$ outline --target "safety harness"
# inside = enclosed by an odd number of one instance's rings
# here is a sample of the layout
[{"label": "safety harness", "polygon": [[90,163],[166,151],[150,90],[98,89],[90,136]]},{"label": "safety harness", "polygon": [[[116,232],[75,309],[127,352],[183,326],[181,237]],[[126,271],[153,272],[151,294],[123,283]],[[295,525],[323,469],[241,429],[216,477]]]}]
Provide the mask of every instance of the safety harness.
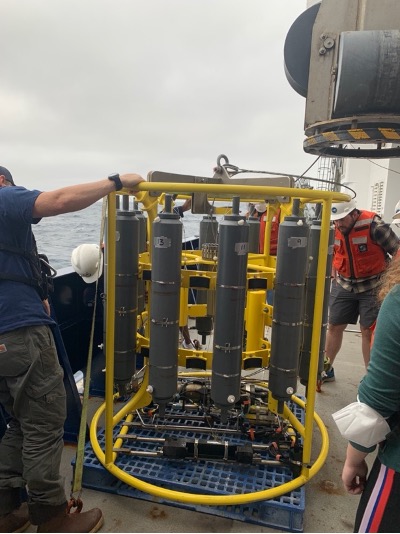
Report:
[{"label": "safety harness", "polygon": [[33,287],[38,291],[41,300],[46,300],[54,288],[52,278],[56,277],[57,271],[53,268],[52,268],[46,255],[38,253],[35,239],[33,236],[34,243],[32,252],[0,243],[0,251],[6,252],[20,256],[27,260],[31,269],[32,277],[27,277],[15,274],[0,272],[0,280],[6,280],[23,283]]}]

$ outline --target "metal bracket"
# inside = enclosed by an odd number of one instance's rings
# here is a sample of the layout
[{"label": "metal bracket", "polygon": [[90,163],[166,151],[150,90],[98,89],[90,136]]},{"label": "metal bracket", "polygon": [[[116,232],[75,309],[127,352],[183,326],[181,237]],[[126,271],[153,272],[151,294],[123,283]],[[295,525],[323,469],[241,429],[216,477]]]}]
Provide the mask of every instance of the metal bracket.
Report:
[{"label": "metal bracket", "polygon": [[[266,177],[264,173],[259,173],[263,176],[240,178],[233,177],[239,173],[246,172],[231,164],[226,156],[222,154],[217,159],[217,165],[214,169],[214,177],[208,177],[171,173],[160,171],[150,171],[147,178],[149,182],[193,184],[223,184],[232,185],[286,187],[294,188],[295,183],[294,176],[270,173]],[[214,209],[208,200],[208,193],[196,192],[192,194],[192,213],[199,214],[212,214]],[[282,203],[290,202],[288,197],[278,197],[266,194],[263,200],[268,201],[278,201]],[[254,198],[254,194],[250,192],[242,194],[240,198],[249,199]],[[160,196],[161,191],[151,191],[149,196]],[[182,192],[182,194],[187,193],[187,187]],[[235,196],[227,193],[228,198]],[[226,162],[221,164],[222,160]]]}]

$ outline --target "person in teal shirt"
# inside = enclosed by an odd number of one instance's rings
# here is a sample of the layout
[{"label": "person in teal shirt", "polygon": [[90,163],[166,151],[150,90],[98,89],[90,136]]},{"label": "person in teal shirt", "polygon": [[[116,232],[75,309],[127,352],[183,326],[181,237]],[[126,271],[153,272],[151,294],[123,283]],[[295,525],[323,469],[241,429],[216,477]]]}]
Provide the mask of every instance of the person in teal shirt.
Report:
[{"label": "person in teal shirt", "polygon": [[[377,418],[383,418],[388,424],[388,432],[380,442],[367,447],[360,445],[356,436],[351,436],[342,473],[342,479],[345,489],[351,494],[361,496],[356,516],[354,532],[398,532],[400,521],[400,262],[397,258],[391,264],[384,275],[377,299],[382,302],[377,321],[370,362],[366,374],[358,387],[358,402],[367,406]],[[378,453],[370,473],[365,459],[368,454],[376,450],[378,447]],[[363,442],[360,429],[359,441]],[[368,427],[368,420],[364,422]]]}]

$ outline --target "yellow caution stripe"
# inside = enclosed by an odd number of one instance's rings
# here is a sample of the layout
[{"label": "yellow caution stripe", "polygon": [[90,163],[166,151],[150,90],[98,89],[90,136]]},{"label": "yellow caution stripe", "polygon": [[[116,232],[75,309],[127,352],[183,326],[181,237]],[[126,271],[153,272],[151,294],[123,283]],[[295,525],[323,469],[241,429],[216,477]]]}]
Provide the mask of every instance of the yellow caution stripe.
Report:
[{"label": "yellow caution stripe", "polygon": [[[303,144],[304,151],[311,153],[321,153],[354,157],[373,157],[372,153],[377,153],[377,157],[400,157],[400,148],[388,148],[382,149],[382,143],[393,143],[400,142],[400,128],[370,127],[372,128],[354,128],[346,130],[339,130],[323,132],[317,134],[306,138]],[[342,147],[344,145],[353,143],[360,144],[378,144],[377,148],[366,150],[356,149],[353,147]],[[362,155],[363,152],[368,152],[368,156],[366,154]]]}]

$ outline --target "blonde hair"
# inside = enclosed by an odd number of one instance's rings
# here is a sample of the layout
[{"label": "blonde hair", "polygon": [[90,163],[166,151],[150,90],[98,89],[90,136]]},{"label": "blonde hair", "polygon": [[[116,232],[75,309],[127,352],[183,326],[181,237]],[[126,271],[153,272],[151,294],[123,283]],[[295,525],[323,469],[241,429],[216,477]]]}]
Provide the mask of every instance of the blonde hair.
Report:
[{"label": "blonde hair", "polygon": [[382,302],[392,288],[399,284],[400,284],[400,263],[399,258],[394,258],[389,265],[386,270],[382,278],[379,290],[377,296],[379,302]]}]

